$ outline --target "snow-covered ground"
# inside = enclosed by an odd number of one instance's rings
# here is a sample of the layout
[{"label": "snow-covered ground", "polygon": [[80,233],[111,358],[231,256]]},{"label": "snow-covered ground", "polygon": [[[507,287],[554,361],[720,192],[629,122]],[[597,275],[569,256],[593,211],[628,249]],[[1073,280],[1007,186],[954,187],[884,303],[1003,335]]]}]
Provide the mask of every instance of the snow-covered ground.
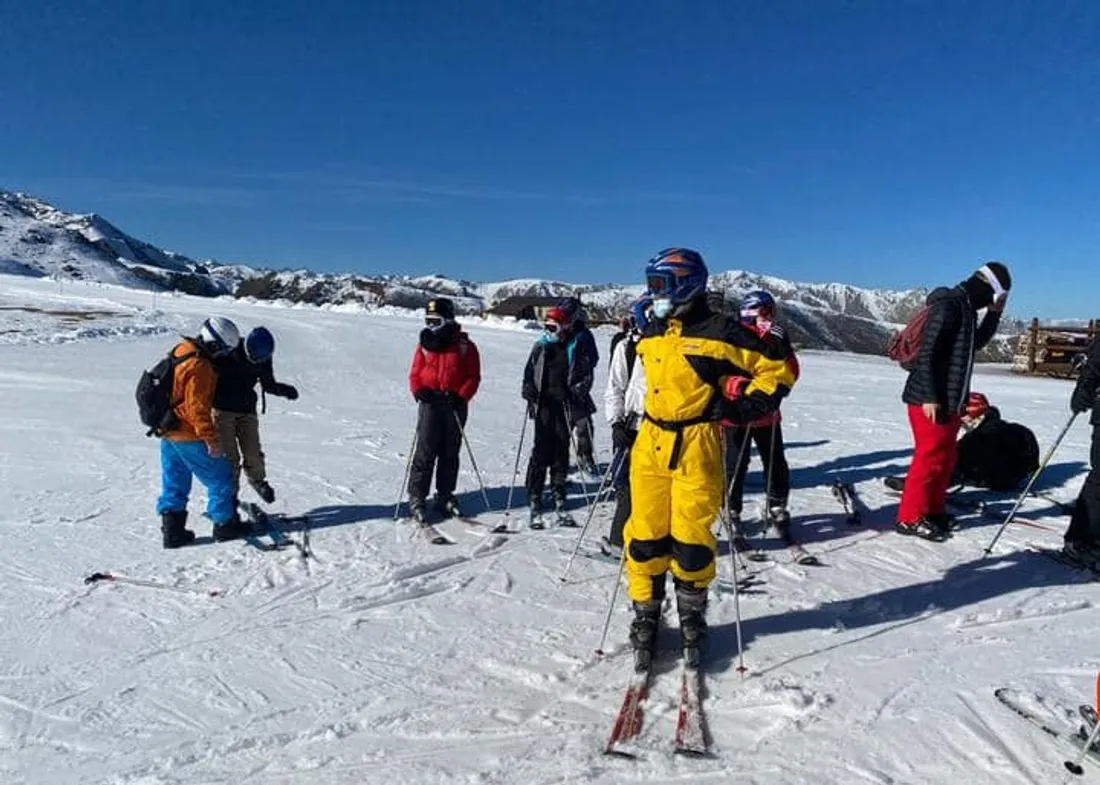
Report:
[{"label": "snow-covered ground", "polygon": [[[991,691],[1006,683],[1066,713],[1093,695],[1100,586],[1026,548],[1028,541],[1057,545],[1065,521],[1045,498],[1027,500],[1022,515],[1045,528],[1012,525],[991,558],[982,558],[997,521],[974,517],[945,545],[903,538],[889,531],[894,505],[878,479],[905,470],[910,440],[899,395],[903,374],[879,357],[804,354],[802,381],[785,406],[796,532],[824,566],[794,566],[777,550],[774,563],[752,564],[764,583],[741,595],[747,675],[738,674],[729,558],[723,554],[710,608],[712,658],[705,675],[713,757],[691,760],[670,755],[678,685],[675,629],[667,632],[642,736],[649,752],[634,762],[601,754],[629,674],[627,602],[618,594],[606,660],[594,656],[617,568],[597,560],[578,558],[567,584],[558,580],[577,532],[564,529],[502,537],[445,525],[458,544],[433,547],[392,519],[415,418],[406,378],[419,321],[406,315],[289,308],[0,276],[0,662],[0,781],[6,783],[148,785],[219,783],[810,783],[993,784],[1059,782],[1068,752],[998,704]],[[154,505],[159,483],[156,442],[143,436],[132,394],[139,372],[211,312],[232,317],[244,329],[263,323],[277,335],[276,374],[302,391],[298,402],[270,399],[261,427],[278,511],[307,515],[315,559],[210,540],[198,488],[190,510],[200,544],[176,551],[162,551]],[[469,331],[482,350],[485,381],[470,414],[469,437],[495,509],[505,506],[522,422],[519,376],[532,333],[471,322]],[[976,383],[1009,418],[1033,426],[1044,452],[1067,418],[1068,383],[1015,377],[999,370],[978,372]],[[1072,431],[1039,485],[1051,496],[1070,501],[1082,481],[1089,429],[1082,423]],[[828,488],[835,477],[855,483],[867,507],[862,526],[848,526]],[[183,591],[118,584],[83,585],[95,570],[166,583]],[[481,511],[475,478],[467,459],[460,480],[467,508]],[[589,536],[605,533],[610,510],[599,508]],[[608,428],[597,429],[599,459],[609,459]],[[762,495],[754,458],[748,503]],[[577,487],[571,501],[580,517],[585,503]]]}]

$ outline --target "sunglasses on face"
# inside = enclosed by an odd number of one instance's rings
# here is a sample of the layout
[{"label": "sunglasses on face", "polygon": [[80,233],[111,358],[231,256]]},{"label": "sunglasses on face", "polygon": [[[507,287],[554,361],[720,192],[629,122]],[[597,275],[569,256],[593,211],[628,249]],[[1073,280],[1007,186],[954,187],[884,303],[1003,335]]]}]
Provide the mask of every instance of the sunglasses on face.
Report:
[{"label": "sunglasses on face", "polygon": [[425,320],[426,325],[430,327],[436,327],[441,326],[444,322],[443,317],[435,316],[427,316]]}]

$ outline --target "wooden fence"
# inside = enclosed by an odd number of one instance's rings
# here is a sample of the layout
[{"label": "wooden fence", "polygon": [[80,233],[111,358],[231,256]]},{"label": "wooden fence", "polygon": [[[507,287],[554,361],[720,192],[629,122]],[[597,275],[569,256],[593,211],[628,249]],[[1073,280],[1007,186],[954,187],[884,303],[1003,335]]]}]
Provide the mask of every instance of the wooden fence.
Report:
[{"label": "wooden fence", "polygon": [[1037,319],[1032,319],[1027,332],[1019,337],[1014,359],[1015,370],[1030,374],[1072,377],[1076,375],[1079,363],[1087,351],[1090,344],[1100,333],[1100,320],[1092,319],[1086,327],[1042,326]]}]

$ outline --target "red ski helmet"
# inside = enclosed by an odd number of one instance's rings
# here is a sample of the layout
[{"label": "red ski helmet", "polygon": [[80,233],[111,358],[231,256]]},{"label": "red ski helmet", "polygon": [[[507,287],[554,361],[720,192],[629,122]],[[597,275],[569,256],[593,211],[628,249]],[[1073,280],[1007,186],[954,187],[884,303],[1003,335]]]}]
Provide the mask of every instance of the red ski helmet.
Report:
[{"label": "red ski helmet", "polygon": [[986,414],[990,406],[989,402],[986,396],[979,392],[971,392],[968,397],[965,412],[965,416],[970,419],[978,419]]}]

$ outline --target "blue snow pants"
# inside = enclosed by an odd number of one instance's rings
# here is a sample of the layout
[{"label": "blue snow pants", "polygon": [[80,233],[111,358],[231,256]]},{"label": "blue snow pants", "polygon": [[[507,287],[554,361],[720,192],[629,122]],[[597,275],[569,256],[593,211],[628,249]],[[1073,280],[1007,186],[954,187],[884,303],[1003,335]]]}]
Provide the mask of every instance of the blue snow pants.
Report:
[{"label": "blue snow pants", "polygon": [[225,457],[213,458],[208,453],[206,444],[201,441],[171,441],[162,438],[160,445],[162,476],[162,491],[157,503],[157,514],[186,511],[192,483],[192,476],[197,477],[207,490],[208,500],[206,514],[216,526],[223,525],[234,519],[235,509],[234,485],[230,463]]}]

